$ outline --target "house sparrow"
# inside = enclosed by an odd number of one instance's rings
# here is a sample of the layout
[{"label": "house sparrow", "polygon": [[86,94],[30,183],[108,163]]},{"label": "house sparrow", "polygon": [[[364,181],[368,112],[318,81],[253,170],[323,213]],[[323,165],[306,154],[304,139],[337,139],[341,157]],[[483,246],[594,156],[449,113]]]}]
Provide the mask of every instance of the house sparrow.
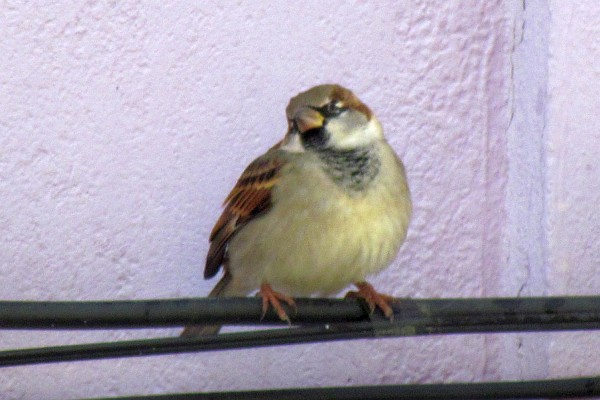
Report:
[{"label": "house sparrow", "polygon": [[[292,98],[287,108],[288,131],[284,139],[250,164],[243,173],[224,203],[225,209],[211,232],[204,277],[211,278],[223,267],[224,275],[208,296],[213,297],[245,296],[258,289],[263,301],[263,314],[271,305],[282,320],[290,321],[280,302],[294,306],[293,296],[326,295],[337,293],[353,282],[359,290],[349,295],[364,298],[372,310],[378,306],[388,318],[392,316],[391,297],[380,294],[365,280],[366,276],[382,270],[394,259],[406,236],[412,209],[412,205],[403,164],[384,138],[381,125],[370,109],[349,90],[338,85],[329,84],[314,87]],[[217,333],[221,326],[188,326],[181,335],[186,337]]]}]

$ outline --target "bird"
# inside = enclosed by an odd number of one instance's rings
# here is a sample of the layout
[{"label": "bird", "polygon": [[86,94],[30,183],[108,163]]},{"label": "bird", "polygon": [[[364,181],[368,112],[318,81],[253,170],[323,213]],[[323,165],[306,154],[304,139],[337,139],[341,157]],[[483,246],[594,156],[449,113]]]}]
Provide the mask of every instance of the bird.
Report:
[{"label": "bird", "polygon": [[[225,200],[223,212],[212,229],[204,273],[204,279],[212,278],[222,269],[224,273],[208,297],[243,297],[257,291],[262,300],[263,315],[272,306],[281,320],[290,321],[282,303],[295,307],[294,296],[332,296],[354,283],[358,290],[349,292],[347,296],[364,298],[372,312],[378,307],[389,319],[394,315],[391,306],[392,297],[376,291],[366,278],[386,268],[395,258],[406,237],[412,211],[412,203],[404,165],[384,137],[382,126],[372,111],[350,90],[337,84],[323,84],[311,88],[291,98],[286,109],[288,128],[283,139],[249,164]],[[220,329],[219,325],[193,325],[185,327],[182,337],[216,334]]]}]

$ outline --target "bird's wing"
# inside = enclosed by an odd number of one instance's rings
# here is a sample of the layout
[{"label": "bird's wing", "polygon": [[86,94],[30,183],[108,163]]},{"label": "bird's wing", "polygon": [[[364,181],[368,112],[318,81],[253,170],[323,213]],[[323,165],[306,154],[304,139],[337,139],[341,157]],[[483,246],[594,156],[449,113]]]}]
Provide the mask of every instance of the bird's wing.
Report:
[{"label": "bird's wing", "polygon": [[241,227],[252,219],[268,210],[271,205],[271,191],[280,179],[279,173],[286,162],[275,146],[269,152],[253,161],[242,174],[233,189],[224,201],[225,209],[213,228],[210,237],[210,246],[207,256],[204,277],[209,278],[215,275],[225,260],[228,242]]}]

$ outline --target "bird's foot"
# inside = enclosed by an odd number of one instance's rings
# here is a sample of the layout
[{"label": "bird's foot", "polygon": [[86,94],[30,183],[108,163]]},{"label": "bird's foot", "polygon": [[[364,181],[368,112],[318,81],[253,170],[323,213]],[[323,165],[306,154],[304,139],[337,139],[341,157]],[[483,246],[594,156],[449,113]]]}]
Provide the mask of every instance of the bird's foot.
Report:
[{"label": "bird's foot", "polygon": [[358,289],[358,291],[351,291],[346,294],[344,298],[362,298],[367,302],[371,315],[377,306],[380,309],[388,319],[393,320],[394,312],[391,306],[394,300],[394,297],[384,294],[378,293],[370,283],[366,282],[359,282],[354,284]]},{"label": "bird's foot", "polygon": [[263,283],[260,288],[259,294],[262,298],[262,312],[261,321],[265,315],[270,305],[274,308],[277,314],[282,321],[286,321],[289,325],[291,323],[290,319],[282,306],[280,301],[283,301],[295,309],[296,305],[292,297],[283,294],[278,292],[274,291],[269,284]]}]

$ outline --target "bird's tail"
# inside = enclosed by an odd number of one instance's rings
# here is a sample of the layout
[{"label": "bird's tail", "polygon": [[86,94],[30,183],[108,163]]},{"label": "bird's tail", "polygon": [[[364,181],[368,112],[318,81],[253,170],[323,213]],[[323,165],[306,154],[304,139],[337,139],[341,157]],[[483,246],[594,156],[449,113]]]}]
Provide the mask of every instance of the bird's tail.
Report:
[{"label": "bird's tail", "polygon": [[[242,296],[247,294],[245,293],[236,293],[235,289],[233,289],[231,284],[232,278],[230,274],[227,271],[209,294],[208,297],[226,297],[231,296],[231,297],[239,295]],[[180,335],[180,337],[188,338],[207,335],[214,335],[218,333],[221,328],[221,325],[193,325],[189,326],[186,326]]]}]

